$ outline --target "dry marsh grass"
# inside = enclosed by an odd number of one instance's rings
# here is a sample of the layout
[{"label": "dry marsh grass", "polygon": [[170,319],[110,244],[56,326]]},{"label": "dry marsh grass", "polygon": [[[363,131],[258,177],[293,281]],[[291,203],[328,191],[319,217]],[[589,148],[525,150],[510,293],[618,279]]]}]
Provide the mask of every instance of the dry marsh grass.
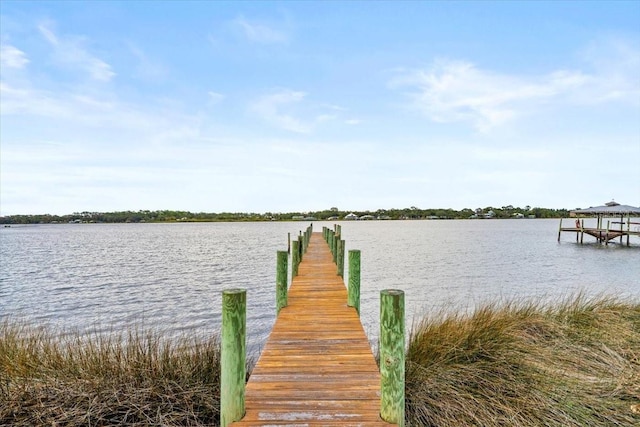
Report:
[{"label": "dry marsh grass", "polygon": [[[640,303],[605,297],[590,299],[579,296],[550,305],[517,302],[485,306],[468,315],[450,314],[426,318],[413,328],[407,352],[406,373],[406,425],[411,426],[551,426],[640,426]],[[0,324],[0,426],[204,426],[219,425],[219,342],[217,337],[168,339],[153,333],[139,332],[110,336],[84,336],[41,329],[6,321]]]},{"label": "dry marsh grass", "polygon": [[219,344],[217,339],[187,338],[170,341],[152,333],[131,332],[126,336],[81,336],[77,334],[65,334],[63,339],[50,331],[4,322],[0,327],[0,425],[23,426],[96,426],[111,425],[134,426],[163,425],[198,426],[219,424]]},{"label": "dry marsh grass", "polygon": [[484,306],[471,315],[443,315],[424,320],[412,330],[407,356],[406,375],[407,425],[419,426],[635,426],[640,424],[640,304],[607,297],[588,299],[582,295],[551,305],[528,303],[510,303]]}]

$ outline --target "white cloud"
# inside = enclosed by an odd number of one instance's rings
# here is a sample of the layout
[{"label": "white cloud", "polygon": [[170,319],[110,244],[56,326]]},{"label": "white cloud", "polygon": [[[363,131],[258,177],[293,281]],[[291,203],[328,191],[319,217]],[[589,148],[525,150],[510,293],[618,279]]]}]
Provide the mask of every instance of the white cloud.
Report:
[{"label": "white cloud", "polygon": [[305,98],[306,93],[299,91],[295,91],[288,89],[282,89],[260,97],[251,105],[250,109],[264,120],[277,127],[290,131],[300,133],[309,133],[312,129],[312,125],[294,117],[290,112],[282,111],[294,105],[298,104]]},{"label": "white cloud", "polygon": [[137,63],[135,67],[135,73],[137,77],[146,80],[160,81],[165,80],[169,73],[167,67],[152,59],[141,49],[132,43],[127,43],[127,44],[130,51],[137,60]]},{"label": "white cloud", "polygon": [[57,61],[64,65],[74,68],[78,68],[89,74],[91,78],[98,81],[107,82],[111,80],[116,74],[112,69],[110,65],[92,54],[85,48],[85,40],[77,37],[61,37],[55,34],[53,30],[46,24],[42,24],[38,26],[39,31],[54,49],[54,56]]},{"label": "white cloud", "polygon": [[242,32],[242,33],[249,41],[262,44],[276,44],[287,43],[289,38],[285,32],[266,25],[262,23],[252,22],[249,21],[242,16],[240,16],[231,22],[233,25]]},{"label": "white cloud", "polygon": [[474,64],[463,61],[437,60],[430,69],[405,71],[392,81],[392,87],[409,86],[413,105],[431,119],[437,122],[451,122],[464,121],[471,122],[475,128],[481,131],[487,131],[512,119],[522,113],[522,104],[529,102],[550,99],[568,90],[584,85],[588,79],[579,73],[573,73],[566,71],[553,73],[552,75],[530,78],[501,74],[477,68]]},{"label": "white cloud", "polygon": [[210,91],[208,92],[209,102],[211,104],[217,104],[221,102],[226,97],[222,94],[218,93],[214,91]]},{"label": "white cloud", "polygon": [[640,105],[640,43],[612,37],[606,37],[592,41],[581,53],[582,59],[593,68],[593,84],[581,99],[585,103],[589,102],[594,103],[617,101],[630,102],[636,105]]},{"label": "white cloud", "polygon": [[259,97],[249,106],[250,111],[258,116],[264,121],[275,127],[296,133],[307,134],[317,129],[318,126],[336,122],[339,118],[340,109],[328,104],[316,103],[307,101],[307,93],[284,88],[275,90]]},{"label": "white cloud", "polygon": [[11,45],[4,45],[0,45],[0,64],[5,67],[14,68],[18,69],[22,68],[29,63],[29,60],[24,52],[15,47]]},{"label": "white cloud", "polygon": [[83,130],[96,128],[107,129],[111,132],[162,135],[173,129],[177,129],[186,124],[187,127],[197,126],[197,118],[184,115],[176,111],[167,111],[161,108],[130,104],[107,94],[98,94],[88,95],[81,91],[63,91],[57,92],[29,87],[17,86],[4,82],[0,82],[0,110],[3,116],[29,117],[33,120],[54,119],[60,129],[69,128],[80,134]]},{"label": "white cloud", "polygon": [[468,61],[437,59],[428,69],[400,70],[390,83],[391,88],[408,88],[408,94],[412,101],[411,107],[418,110],[435,122],[468,122],[481,132],[488,131],[523,115],[533,112],[539,107],[548,108],[549,104],[562,105],[589,105],[611,101],[640,102],[640,82],[637,77],[640,73],[640,52],[628,44],[622,43],[616,44],[606,43],[590,48],[585,58],[589,59],[588,71],[560,69],[541,75],[528,75],[506,74],[480,68]]}]

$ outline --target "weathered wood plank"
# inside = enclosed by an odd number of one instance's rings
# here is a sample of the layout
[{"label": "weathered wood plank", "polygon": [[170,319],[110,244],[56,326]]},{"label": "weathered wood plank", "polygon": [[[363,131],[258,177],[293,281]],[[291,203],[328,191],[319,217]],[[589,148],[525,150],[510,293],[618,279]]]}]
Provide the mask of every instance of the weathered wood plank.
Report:
[{"label": "weathered wood plank", "polygon": [[245,417],[232,426],[319,426],[390,426],[380,418],[380,374],[356,309],[347,306],[347,290],[340,276],[336,275],[336,265],[321,233],[313,233],[307,250],[287,295],[287,306],[281,309],[270,336],[252,373],[246,388]]}]

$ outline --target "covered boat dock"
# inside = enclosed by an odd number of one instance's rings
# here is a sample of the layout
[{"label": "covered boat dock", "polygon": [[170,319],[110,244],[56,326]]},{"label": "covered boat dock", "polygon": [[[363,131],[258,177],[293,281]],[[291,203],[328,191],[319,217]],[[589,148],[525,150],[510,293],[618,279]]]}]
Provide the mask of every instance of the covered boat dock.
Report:
[{"label": "covered boat dock", "polygon": [[[585,234],[595,237],[598,243],[603,243],[606,245],[618,238],[621,245],[623,244],[626,237],[626,246],[630,246],[630,236],[636,236],[640,237],[640,220],[636,219],[640,216],[640,207],[626,205],[622,205],[614,201],[612,201],[604,205],[571,211],[571,216],[576,218],[574,223],[569,227],[563,227],[563,219],[561,219],[558,234],[558,242],[563,232],[571,232],[576,234],[576,242],[583,243]],[[596,223],[594,228],[591,223],[585,224],[585,219],[591,219],[595,217]],[[606,228],[604,223],[605,218],[613,218],[606,221]]]}]

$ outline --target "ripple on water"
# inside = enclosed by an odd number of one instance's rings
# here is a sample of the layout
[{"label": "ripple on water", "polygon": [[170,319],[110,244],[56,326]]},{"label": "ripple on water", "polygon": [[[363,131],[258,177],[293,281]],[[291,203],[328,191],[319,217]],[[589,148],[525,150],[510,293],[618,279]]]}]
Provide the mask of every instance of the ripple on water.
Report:
[{"label": "ripple on water", "polygon": [[[308,223],[283,223],[126,224],[46,225],[0,229],[0,317],[21,318],[33,324],[51,325],[94,333],[108,333],[146,326],[175,337],[185,333],[214,334],[220,327],[221,290],[239,287],[247,289],[247,324],[249,351],[258,351],[275,322],[275,271],[276,251],[287,249],[287,232],[294,236]],[[361,316],[365,330],[374,343],[378,332],[379,291],[395,287],[406,291],[407,324],[429,313],[445,310],[470,310],[482,302],[518,298],[553,299],[580,291],[590,294],[606,292],[640,297],[640,241],[631,248],[590,244],[578,245],[571,241],[556,242],[557,220],[492,220],[488,221],[408,221],[342,222],[342,229],[347,249],[360,249],[362,254]],[[314,223],[315,231],[333,224]]]}]

